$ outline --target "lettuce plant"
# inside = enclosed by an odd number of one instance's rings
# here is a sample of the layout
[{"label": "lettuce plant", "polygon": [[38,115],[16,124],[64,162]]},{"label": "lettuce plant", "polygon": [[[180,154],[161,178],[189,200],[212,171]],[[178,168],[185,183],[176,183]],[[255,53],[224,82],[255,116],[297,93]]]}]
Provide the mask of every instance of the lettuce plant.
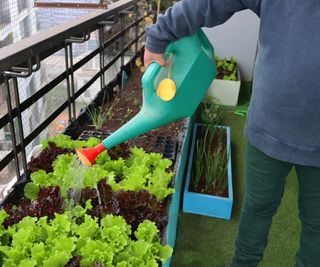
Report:
[{"label": "lettuce plant", "polygon": [[91,137],[87,140],[72,140],[70,136],[62,134],[57,134],[55,136],[42,141],[41,143],[42,147],[42,149],[44,149],[48,146],[49,142],[51,142],[55,143],[57,147],[64,148],[73,149],[85,147],[93,147],[99,144],[100,142],[99,138]]},{"label": "lettuce plant", "polygon": [[59,155],[53,163],[53,173],[47,173],[42,170],[32,173],[31,178],[33,185],[28,185],[28,189],[32,188],[31,192],[25,191],[28,197],[34,200],[36,191],[34,186],[42,186],[59,185],[61,189],[61,193],[64,198],[67,198],[67,193],[70,188],[96,188],[99,181],[105,178],[114,191],[120,190],[137,191],[145,189],[161,201],[174,192],[174,189],[169,187],[174,173],[166,171],[172,163],[170,160],[162,158],[162,154],[152,153],[146,153],[143,149],[137,148],[130,148],[131,154],[128,159],[124,159],[120,158],[116,160],[112,160],[105,151],[100,154],[92,167],[88,167],[80,165],[75,154],[67,154]]},{"label": "lettuce plant", "polygon": [[[100,264],[94,266],[158,266],[159,262],[164,262],[172,254],[172,249],[169,245],[163,246],[160,243],[159,232],[155,224],[147,220],[140,224],[134,234],[135,238],[131,240],[132,232],[131,228],[121,216],[107,215],[98,222],[97,218],[92,217],[86,214],[86,209],[77,209],[77,211],[68,211],[62,214],[56,214],[54,219],[50,220],[46,217],[35,218],[31,217],[26,217],[18,223],[8,227],[7,230],[0,224],[0,254],[2,266],[41,267],[56,267],[65,266],[71,261],[75,259],[80,260],[81,266],[92,266],[95,264]],[[0,213],[0,222],[3,222],[7,215],[3,209]],[[90,209],[90,204],[86,206]]]},{"label": "lettuce plant", "polygon": [[237,81],[237,68],[235,60],[232,56],[230,60],[229,61],[226,57],[222,59],[216,56],[215,59],[218,73],[217,74],[216,78],[219,79],[234,81]]}]

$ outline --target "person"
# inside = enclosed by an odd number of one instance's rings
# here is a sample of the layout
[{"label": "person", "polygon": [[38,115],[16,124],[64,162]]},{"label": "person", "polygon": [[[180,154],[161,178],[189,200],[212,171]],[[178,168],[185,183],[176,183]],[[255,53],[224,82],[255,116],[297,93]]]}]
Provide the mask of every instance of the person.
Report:
[{"label": "person", "polygon": [[156,23],[146,28],[147,39],[144,60],[146,68],[153,61],[165,66],[163,54],[168,43],[193,33],[200,27],[211,27],[224,23],[236,12],[249,8],[260,18],[259,47],[253,78],[253,90],[244,131],[247,140],[246,161],[246,189],[240,219],[235,255],[232,262],[233,267],[246,267],[257,266],[262,259],[264,250],[267,245],[268,235],[273,216],[276,212],[281,200],[286,177],[293,167],[298,175],[299,192],[298,196],[299,216],[301,223],[300,246],[295,259],[296,267],[320,267],[320,117],[320,38],[319,22],[320,18],[320,0],[301,1],[295,0],[182,0],[166,11],[164,15],[160,15]]}]

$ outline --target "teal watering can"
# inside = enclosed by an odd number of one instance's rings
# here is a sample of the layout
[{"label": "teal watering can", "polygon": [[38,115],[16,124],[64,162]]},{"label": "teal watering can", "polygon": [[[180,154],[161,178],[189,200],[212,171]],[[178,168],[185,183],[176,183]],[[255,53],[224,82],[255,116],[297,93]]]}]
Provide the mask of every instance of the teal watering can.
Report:
[{"label": "teal watering can", "polygon": [[167,48],[164,55],[167,61],[166,67],[162,67],[156,63],[151,63],[142,77],[143,99],[142,107],[139,113],[119,129],[102,141],[102,143],[94,148],[81,149],[77,150],[78,155],[84,164],[88,165],[92,165],[97,155],[105,149],[109,149],[125,141],[166,124],[179,119],[192,115],[205,95],[217,72],[214,59],[214,51],[211,44],[200,28],[195,34],[182,38],[175,42],[170,43]]}]

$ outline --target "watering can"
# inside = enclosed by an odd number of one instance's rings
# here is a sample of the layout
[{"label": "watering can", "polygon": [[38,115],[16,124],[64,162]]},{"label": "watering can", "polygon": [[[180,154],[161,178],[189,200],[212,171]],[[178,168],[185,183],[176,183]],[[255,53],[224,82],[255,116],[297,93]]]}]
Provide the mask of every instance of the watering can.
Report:
[{"label": "watering can", "polygon": [[168,45],[164,54],[167,64],[163,67],[156,63],[151,63],[142,77],[143,99],[142,107],[139,113],[115,132],[102,141],[102,143],[93,148],[87,148],[76,150],[81,161],[86,165],[92,165],[97,155],[106,149],[109,149],[125,141],[166,124],[192,115],[205,95],[217,72],[214,59],[214,51],[211,44],[201,29],[194,34],[180,39]]}]

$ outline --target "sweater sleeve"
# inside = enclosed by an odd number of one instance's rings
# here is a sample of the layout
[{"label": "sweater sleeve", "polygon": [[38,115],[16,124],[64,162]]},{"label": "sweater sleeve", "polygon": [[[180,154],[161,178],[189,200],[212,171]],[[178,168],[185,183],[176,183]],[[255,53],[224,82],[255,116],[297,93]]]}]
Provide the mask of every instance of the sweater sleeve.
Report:
[{"label": "sweater sleeve", "polygon": [[248,8],[254,11],[259,17],[260,1],[262,0],[181,0],[167,10],[164,15],[159,15],[158,18],[157,23],[146,28],[147,39],[146,48],[153,53],[163,53],[169,42],[175,41],[180,38],[192,34],[200,27],[212,27],[223,23],[229,19],[234,13]]}]

